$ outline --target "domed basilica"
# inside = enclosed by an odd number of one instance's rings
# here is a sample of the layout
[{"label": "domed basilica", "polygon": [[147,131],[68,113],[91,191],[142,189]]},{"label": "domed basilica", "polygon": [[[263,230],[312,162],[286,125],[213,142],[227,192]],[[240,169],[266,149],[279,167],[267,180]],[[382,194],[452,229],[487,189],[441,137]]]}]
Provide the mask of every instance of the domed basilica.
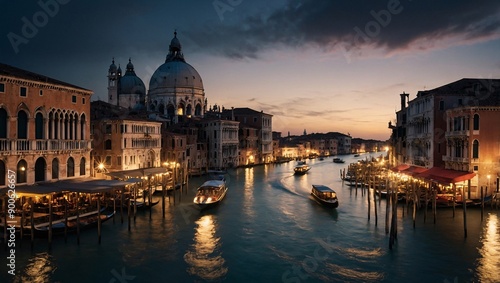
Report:
[{"label": "domed basilica", "polygon": [[181,44],[177,36],[177,32],[174,32],[174,38],[170,41],[169,51],[166,57],[165,63],[159,66],[150,79],[147,98],[144,84],[140,78],[135,74],[133,66],[130,59],[129,61],[125,75],[121,76],[121,69],[116,67],[114,60],[109,68],[108,77],[108,102],[112,104],[121,106],[133,110],[147,110],[168,118],[171,122],[176,123],[183,119],[180,117],[203,117],[206,110],[206,102],[202,79],[198,72],[189,64],[185,61]]}]

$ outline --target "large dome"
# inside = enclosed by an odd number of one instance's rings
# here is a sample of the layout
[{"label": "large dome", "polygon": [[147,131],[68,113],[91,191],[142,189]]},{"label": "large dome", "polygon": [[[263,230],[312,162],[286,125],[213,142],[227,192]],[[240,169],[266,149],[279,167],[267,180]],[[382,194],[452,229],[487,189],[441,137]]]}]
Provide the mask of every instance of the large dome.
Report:
[{"label": "large dome", "polygon": [[185,62],[181,61],[167,61],[159,67],[155,72],[151,78],[149,87],[149,91],[153,91],[157,89],[168,88],[180,87],[185,88],[194,88],[203,90],[203,85],[202,80],[199,74],[192,66]]},{"label": "large dome", "polygon": [[203,90],[203,85],[202,80],[198,72],[189,64],[185,60],[181,48],[181,44],[177,37],[177,33],[174,31],[174,37],[171,41],[169,47],[169,52],[166,58],[165,63],[158,67],[158,68],[154,73],[150,80],[149,89],[149,93],[163,93],[165,89],[174,88],[187,88]]}]

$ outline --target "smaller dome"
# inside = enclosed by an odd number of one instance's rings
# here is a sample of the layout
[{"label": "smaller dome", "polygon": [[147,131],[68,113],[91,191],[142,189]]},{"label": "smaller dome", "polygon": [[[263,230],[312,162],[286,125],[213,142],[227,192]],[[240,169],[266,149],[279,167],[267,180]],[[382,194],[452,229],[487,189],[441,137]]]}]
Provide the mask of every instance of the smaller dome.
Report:
[{"label": "smaller dome", "polygon": [[120,78],[119,83],[119,94],[136,94],[145,95],[146,93],[145,86],[143,82],[135,73],[133,64],[131,63],[131,59],[129,59],[129,63],[127,64],[127,68],[126,72],[124,76]]}]

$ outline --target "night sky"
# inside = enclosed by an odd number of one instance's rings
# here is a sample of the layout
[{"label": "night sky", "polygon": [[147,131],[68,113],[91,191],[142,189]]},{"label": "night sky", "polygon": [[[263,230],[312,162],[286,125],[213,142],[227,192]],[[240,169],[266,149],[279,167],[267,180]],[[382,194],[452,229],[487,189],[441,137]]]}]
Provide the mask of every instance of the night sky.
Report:
[{"label": "night sky", "polygon": [[100,1],[62,0],[18,1],[0,1],[2,9],[0,51],[0,62],[62,80],[94,91],[93,100],[107,100],[107,71],[112,59],[124,69],[130,57],[137,73],[148,88],[151,75],[164,61],[175,29],[182,46],[185,58],[201,75],[209,105],[215,104],[226,107],[248,107],[274,115],[273,130],[294,134],[337,131],[364,138],[386,139],[391,135],[386,123],[395,119],[395,111],[399,110],[399,93],[406,91],[413,100],[417,91],[434,88],[464,78],[500,78],[500,1],[422,0],[357,1],[309,0],[272,1],[228,0],[149,1],[109,0]]}]

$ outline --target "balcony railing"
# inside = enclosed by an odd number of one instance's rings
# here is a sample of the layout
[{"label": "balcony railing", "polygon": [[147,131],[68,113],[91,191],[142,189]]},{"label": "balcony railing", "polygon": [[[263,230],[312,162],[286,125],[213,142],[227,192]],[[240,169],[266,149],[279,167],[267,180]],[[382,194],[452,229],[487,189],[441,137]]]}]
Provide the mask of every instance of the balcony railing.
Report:
[{"label": "balcony railing", "polygon": [[448,131],[445,133],[445,137],[460,137],[469,136],[469,131],[465,130],[461,130],[463,131]]},{"label": "balcony railing", "polygon": [[454,157],[448,156],[444,156],[442,157],[443,161],[448,162],[452,162],[469,163],[470,158],[465,157]]},{"label": "balcony railing", "polygon": [[43,151],[75,150],[82,150],[91,149],[91,144],[89,140],[21,140],[17,139],[13,140],[7,139],[0,139],[0,152],[3,154],[16,154],[16,152]]}]

